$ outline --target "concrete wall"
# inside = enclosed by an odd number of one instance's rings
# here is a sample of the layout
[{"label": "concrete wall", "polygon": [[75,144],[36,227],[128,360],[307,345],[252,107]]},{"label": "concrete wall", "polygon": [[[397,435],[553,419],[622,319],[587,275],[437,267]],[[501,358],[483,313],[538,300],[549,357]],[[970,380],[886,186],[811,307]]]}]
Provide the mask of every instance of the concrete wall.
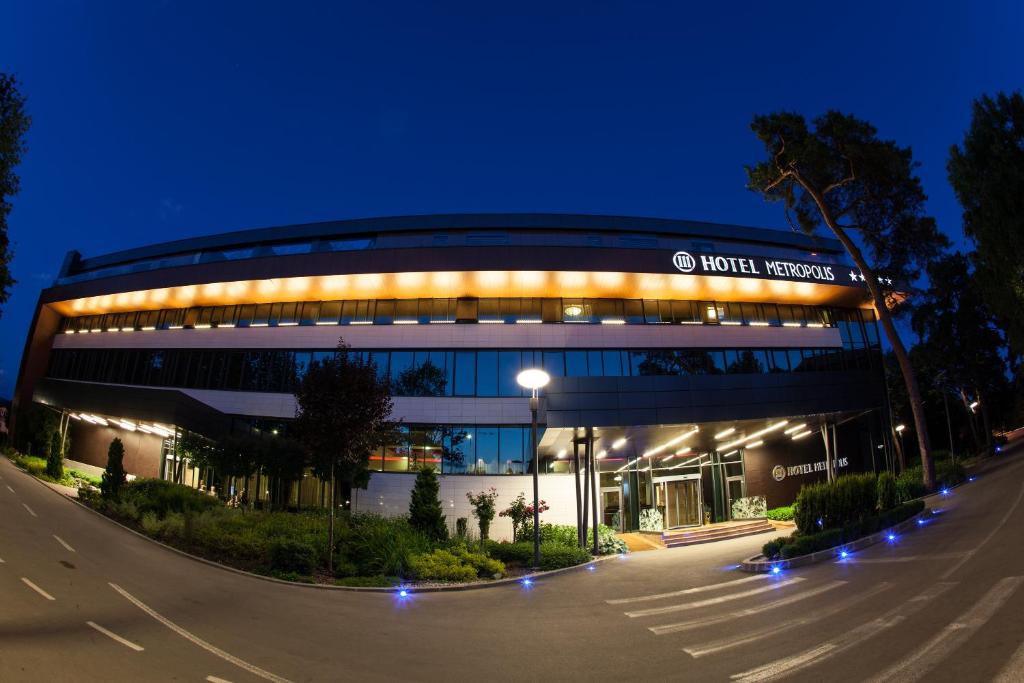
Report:
[{"label": "concrete wall", "polygon": [[125,451],[123,463],[126,472],[141,477],[158,477],[159,473],[162,439],[155,435],[149,435],[138,431],[130,432],[125,430],[86,424],[72,419],[71,432],[71,459],[101,468],[106,466],[108,450],[111,442],[114,438],[121,438]]},{"label": "concrete wall", "polygon": [[[493,487],[498,491],[496,506],[498,512],[508,507],[520,492],[524,493],[528,500],[532,500],[532,476],[451,476],[439,476],[440,488],[439,494],[450,531],[454,532],[457,517],[467,517],[471,530],[478,530],[477,524],[466,496],[467,492],[478,493]],[[376,513],[387,516],[408,514],[410,495],[416,475],[401,473],[374,473],[371,477],[367,490],[353,490],[352,510],[360,512]],[[572,475],[544,474],[539,477],[540,498],[552,508],[541,515],[542,522],[575,525],[575,487]],[[494,540],[512,540],[512,525],[510,519],[495,515],[489,535]]]}]

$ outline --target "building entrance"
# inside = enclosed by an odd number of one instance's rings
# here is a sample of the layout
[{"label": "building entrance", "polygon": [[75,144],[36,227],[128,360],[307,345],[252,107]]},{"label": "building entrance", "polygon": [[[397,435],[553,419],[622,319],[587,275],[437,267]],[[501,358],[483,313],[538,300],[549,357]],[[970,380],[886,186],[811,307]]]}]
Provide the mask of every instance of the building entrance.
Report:
[{"label": "building entrance", "polygon": [[702,513],[703,508],[701,486],[701,479],[699,474],[653,478],[656,492],[657,506],[661,513],[665,530],[691,526],[698,526],[702,524]]}]

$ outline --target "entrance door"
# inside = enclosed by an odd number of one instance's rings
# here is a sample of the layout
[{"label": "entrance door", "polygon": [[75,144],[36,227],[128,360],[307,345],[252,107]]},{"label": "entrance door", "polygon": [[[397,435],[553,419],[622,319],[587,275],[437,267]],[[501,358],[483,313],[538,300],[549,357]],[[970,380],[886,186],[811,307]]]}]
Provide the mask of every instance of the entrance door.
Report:
[{"label": "entrance door", "polygon": [[623,531],[622,509],[622,495],[620,487],[602,487],[600,502],[602,518],[602,523],[618,531]]},{"label": "entrance door", "polygon": [[702,521],[701,510],[701,488],[699,479],[668,480],[663,483],[664,489],[664,525],[666,529],[700,525]]}]

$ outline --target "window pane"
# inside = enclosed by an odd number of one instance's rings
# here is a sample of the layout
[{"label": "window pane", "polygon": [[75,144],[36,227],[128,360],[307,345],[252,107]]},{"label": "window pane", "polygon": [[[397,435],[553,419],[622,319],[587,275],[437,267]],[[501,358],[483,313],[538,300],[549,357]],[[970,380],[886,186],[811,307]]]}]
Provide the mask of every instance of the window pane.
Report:
[{"label": "window pane", "polygon": [[565,376],[565,367],[564,352],[560,351],[543,351],[543,367],[551,376],[560,377]]},{"label": "window pane", "polygon": [[616,350],[602,351],[603,361],[603,376],[623,376],[622,359],[622,352]]},{"label": "window pane", "polygon": [[381,380],[387,380],[389,377],[389,353],[385,351],[374,351],[370,353],[369,358],[370,362],[376,366],[377,374]]},{"label": "window pane", "polygon": [[500,432],[500,449],[499,472],[506,474],[521,474],[525,472],[523,461],[525,446],[524,429],[520,427],[501,427]]},{"label": "window pane", "polygon": [[498,352],[492,351],[479,351],[477,354],[477,388],[476,395],[489,397],[498,395]]},{"label": "window pane", "polygon": [[789,372],[788,354],[785,350],[775,349],[771,351],[772,359],[772,372]]},{"label": "window pane", "polygon": [[469,351],[456,351],[454,355],[455,357],[455,396],[473,396],[475,393],[475,364],[476,356],[475,352]]},{"label": "window pane", "polygon": [[474,474],[498,474],[499,451],[498,428],[491,426],[478,426],[476,430],[476,456]]},{"label": "window pane", "polygon": [[376,302],[376,309],[372,319],[375,324],[392,324],[395,312],[395,300],[382,300]]},{"label": "window pane", "polygon": [[476,428],[472,426],[452,426],[444,437],[445,451],[443,470],[448,473],[467,473],[475,464],[475,434]]},{"label": "window pane", "polygon": [[566,376],[571,377],[580,377],[588,375],[587,366],[587,352],[576,350],[570,350],[565,352],[566,364]]},{"label": "window pane", "polygon": [[[390,355],[390,378],[393,388],[402,385],[402,380],[406,384],[416,383],[414,379],[409,371],[413,368],[413,359],[414,353],[411,351],[392,351]],[[414,392],[408,395],[423,395]],[[414,387],[403,387],[406,389],[411,389]]]},{"label": "window pane", "polygon": [[602,376],[604,375],[602,351],[595,350],[587,352],[587,357],[590,376]]}]

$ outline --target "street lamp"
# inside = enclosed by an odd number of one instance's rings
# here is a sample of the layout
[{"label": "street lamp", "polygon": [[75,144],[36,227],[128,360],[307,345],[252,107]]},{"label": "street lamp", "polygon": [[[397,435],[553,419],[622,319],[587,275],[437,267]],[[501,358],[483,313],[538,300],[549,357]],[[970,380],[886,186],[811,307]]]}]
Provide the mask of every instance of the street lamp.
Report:
[{"label": "street lamp", "polygon": [[969,406],[969,408],[973,414],[976,412],[976,408],[980,405],[978,401],[973,401]]},{"label": "street lamp", "polygon": [[531,414],[531,445],[533,457],[533,499],[534,567],[540,567],[539,494],[539,482],[538,478],[539,466],[539,457],[537,440],[538,390],[549,384],[550,376],[543,370],[534,368],[521,371],[516,378],[518,385],[531,390],[530,406]]}]

